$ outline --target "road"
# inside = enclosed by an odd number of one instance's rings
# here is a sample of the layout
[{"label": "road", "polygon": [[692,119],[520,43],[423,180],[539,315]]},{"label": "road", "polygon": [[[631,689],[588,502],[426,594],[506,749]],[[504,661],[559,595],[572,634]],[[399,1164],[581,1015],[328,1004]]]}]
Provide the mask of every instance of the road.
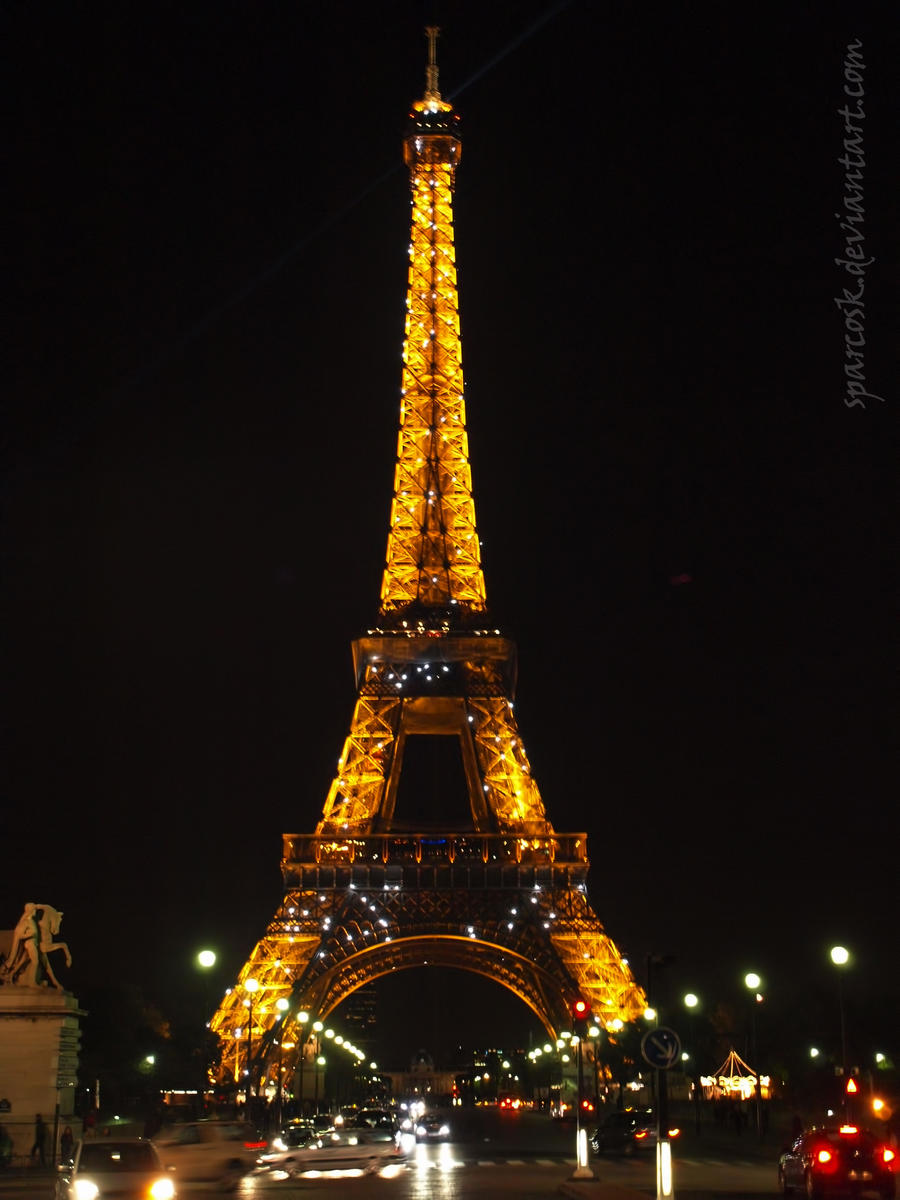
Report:
[{"label": "road", "polygon": [[[254,1176],[244,1182],[241,1200],[300,1200],[307,1197],[342,1196],[373,1200],[390,1196],[400,1200],[490,1200],[536,1200],[564,1193],[581,1200],[628,1200],[615,1191],[620,1188],[644,1196],[656,1196],[655,1161],[653,1154],[637,1158],[592,1157],[589,1164],[595,1179],[575,1181],[576,1136],[574,1127],[534,1113],[505,1113],[495,1109],[448,1111],[453,1138],[445,1144],[412,1146],[406,1166],[390,1178],[345,1177],[341,1186],[333,1179],[304,1179],[297,1183]],[[776,1195],[775,1148],[761,1149],[754,1138],[716,1135],[710,1130],[706,1139],[688,1135],[675,1154],[675,1185],[677,1200],[707,1200],[725,1195],[731,1200],[758,1200]]]},{"label": "road", "polygon": [[[494,1109],[448,1111],[452,1134],[448,1143],[411,1146],[407,1162],[392,1177],[367,1177],[347,1172],[336,1176],[294,1180],[257,1173],[245,1179],[231,1200],[316,1200],[320,1197],[361,1200],[539,1200],[563,1193],[578,1200],[625,1200],[656,1195],[654,1156],[632,1159],[591,1157],[592,1179],[575,1181],[576,1143],[574,1127],[531,1112],[504,1113]],[[700,1139],[686,1132],[684,1141],[676,1144],[674,1175],[676,1200],[767,1200],[776,1194],[775,1147],[760,1147],[754,1138],[722,1136],[710,1130]],[[51,1200],[53,1183],[48,1174],[0,1175],[0,1200]],[[182,1196],[218,1195],[217,1189],[188,1189]]]}]

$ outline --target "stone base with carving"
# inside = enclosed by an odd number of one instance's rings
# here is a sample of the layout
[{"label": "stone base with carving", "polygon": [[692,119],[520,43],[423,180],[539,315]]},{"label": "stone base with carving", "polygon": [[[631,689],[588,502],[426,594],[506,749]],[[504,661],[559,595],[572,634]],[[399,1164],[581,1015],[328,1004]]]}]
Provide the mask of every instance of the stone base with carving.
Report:
[{"label": "stone base with carving", "polygon": [[57,1159],[58,1137],[67,1124],[77,1139],[82,1124],[74,1116],[76,1078],[80,1037],[80,1018],[85,1015],[74,996],[52,987],[0,987],[0,1124],[11,1139],[15,1156],[29,1156],[34,1143],[35,1115],[40,1112],[47,1127],[45,1161],[49,1165]]}]

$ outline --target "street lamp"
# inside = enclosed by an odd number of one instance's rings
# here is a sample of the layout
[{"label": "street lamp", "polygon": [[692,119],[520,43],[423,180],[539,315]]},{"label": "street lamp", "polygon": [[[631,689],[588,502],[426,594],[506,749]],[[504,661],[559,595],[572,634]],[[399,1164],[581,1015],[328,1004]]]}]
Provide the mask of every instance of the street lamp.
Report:
[{"label": "street lamp", "polygon": [[282,1122],[283,1072],[283,1049],[285,1026],[290,1003],[286,998],[280,997],[276,1002],[276,1007],[278,1014],[279,1027],[278,1032],[278,1070],[277,1117],[279,1128]]},{"label": "street lamp", "polygon": [[305,1115],[304,1075],[305,1052],[307,1040],[307,1035],[305,1027],[309,1020],[309,1013],[305,1011],[299,1011],[296,1018],[300,1028],[298,1040],[299,1050],[299,1086],[300,1108],[301,1115]]},{"label": "street lamp", "polygon": [[696,1134],[700,1135],[701,1130],[700,1087],[700,1080],[699,1061],[696,1044],[696,1027],[693,1014],[700,1004],[699,997],[693,993],[686,993],[683,998],[683,1002],[690,1014],[689,1025],[692,1045],[691,1049],[693,1072],[693,1084]]},{"label": "street lamp", "polygon": [[246,1002],[249,1010],[248,1025],[247,1076],[247,1082],[245,1094],[245,1102],[249,1113],[250,1108],[252,1089],[252,1048],[253,1026],[253,1006],[254,996],[259,988],[259,982],[253,977],[245,979],[244,987],[249,996],[249,1001]]},{"label": "street lamp", "polygon": [[[837,971],[841,1043],[841,1054],[842,1074],[846,1084],[848,1062],[847,1057],[845,1018],[843,998],[842,977],[842,970]],[[830,949],[830,957],[833,964],[839,968],[845,967],[849,964],[850,956],[849,952],[844,946],[836,945]]]},{"label": "street lamp", "polygon": [[[217,963],[217,954],[211,949],[206,948],[201,950],[196,954],[195,961],[200,970],[208,978],[204,981],[202,1006],[207,1011],[203,1021],[205,1030],[209,1030],[213,1014],[213,1008],[211,990],[208,976]],[[211,1056],[209,1034],[205,1034],[203,1041],[202,1073],[199,1082],[198,1105],[198,1116],[203,1116],[206,1108],[206,1093],[209,1083],[209,1069]]]},{"label": "street lamp", "polygon": [[317,1116],[318,1113],[318,1087],[319,1073],[318,1069],[319,1065],[320,1035],[324,1027],[324,1023],[318,1020],[312,1024],[312,1029],[315,1034],[315,1056],[314,1065],[315,1069],[314,1080],[314,1111]]},{"label": "street lamp", "polygon": [[756,1020],[756,1005],[761,1004],[764,998],[759,989],[762,983],[761,977],[755,972],[748,972],[744,978],[745,986],[754,994],[754,1005],[751,1009],[751,1036],[752,1052],[754,1060],[755,1084],[755,1106],[757,1133],[760,1140],[762,1140],[763,1132],[761,1098],[761,1088],[757,1041]]}]

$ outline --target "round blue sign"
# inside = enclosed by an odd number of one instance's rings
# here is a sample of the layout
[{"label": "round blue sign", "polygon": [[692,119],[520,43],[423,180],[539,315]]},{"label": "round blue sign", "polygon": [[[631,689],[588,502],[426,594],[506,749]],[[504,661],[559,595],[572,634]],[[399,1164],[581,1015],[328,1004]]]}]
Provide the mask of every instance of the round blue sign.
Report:
[{"label": "round blue sign", "polygon": [[644,1035],[641,1044],[641,1049],[644,1059],[652,1066],[658,1069],[669,1069],[679,1061],[682,1047],[679,1036],[671,1028],[662,1026],[649,1031]]}]

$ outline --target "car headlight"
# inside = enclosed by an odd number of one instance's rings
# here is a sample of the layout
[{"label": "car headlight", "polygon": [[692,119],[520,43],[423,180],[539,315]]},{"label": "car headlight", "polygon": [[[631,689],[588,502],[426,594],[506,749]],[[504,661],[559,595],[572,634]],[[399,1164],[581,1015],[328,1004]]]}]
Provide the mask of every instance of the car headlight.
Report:
[{"label": "car headlight", "polygon": [[99,1193],[99,1187],[89,1178],[83,1177],[75,1180],[72,1186],[72,1190],[75,1200],[95,1200]]},{"label": "car headlight", "polygon": [[442,1125],[439,1132],[441,1136],[449,1136],[449,1127],[446,1125]]},{"label": "car headlight", "polygon": [[149,1189],[149,1195],[152,1200],[173,1200],[175,1193],[175,1187],[172,1179],[166,1176],[154,1180]]}]

